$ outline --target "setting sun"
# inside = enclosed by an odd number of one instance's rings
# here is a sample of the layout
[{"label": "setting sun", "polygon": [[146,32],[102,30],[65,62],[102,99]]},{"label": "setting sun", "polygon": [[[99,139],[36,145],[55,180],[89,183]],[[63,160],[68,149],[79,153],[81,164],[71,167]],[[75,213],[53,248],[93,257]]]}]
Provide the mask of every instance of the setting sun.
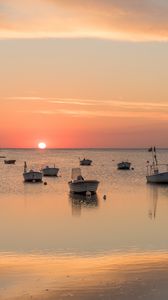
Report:
[{"label": "setting sun", "polygon": [[38,148],[41,149],[45,149],[46,148],[46,144],[44,142],[40,142],[39,144],[38,142]]}]

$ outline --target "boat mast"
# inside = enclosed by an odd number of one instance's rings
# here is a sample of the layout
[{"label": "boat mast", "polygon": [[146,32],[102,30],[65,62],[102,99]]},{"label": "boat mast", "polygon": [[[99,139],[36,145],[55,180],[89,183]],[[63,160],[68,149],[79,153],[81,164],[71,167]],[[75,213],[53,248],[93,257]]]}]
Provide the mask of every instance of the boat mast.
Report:
[{"label": "boat mast", "polygon": [[156,148],[154,146],[153,151],[153,152],[155,164],[157,167],[158,163],[156,153]]},{"label": "boat mast", "polygon": [[24,173],[28,172],[27,171],[27,164],[25,160],[24,165]]},{"label": "boat mast", "polygon": [[158,172],[158,162],[156,154],[156,150],[155,146],[153,147],[152,148],[152,152],[153,162],[153,166],[154,174],[157,174]]}]

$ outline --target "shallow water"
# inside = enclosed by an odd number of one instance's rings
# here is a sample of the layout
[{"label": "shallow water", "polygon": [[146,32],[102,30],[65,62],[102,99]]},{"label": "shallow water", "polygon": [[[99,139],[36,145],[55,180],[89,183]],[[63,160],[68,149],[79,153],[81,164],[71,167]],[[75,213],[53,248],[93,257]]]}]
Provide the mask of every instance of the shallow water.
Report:
[{"label": "shallow water", "polygon": [[[168,247],[167,233],[168,223],[168,185],[146,185],[146,161],[151,159],[151,154],[144,150],[108,150],[1,150],[1,155],[6,155],[8,159],[16,159],[16,165],[5,165],[0,158],[0,234],[1,238],[0,249],[0,299],[128,299],[168,299],[168,290],[166,286]],[[93,165],[89,167],[81,167],[83,176],[89,179],[98,179],[100,183],[97,194],[89,200],[84,196],[70,195],[67,183],[71,175],[71,167],[79,167],[79,158],[87,157],[93,160]],[[40,169],[42,166],[54,164],[60,168],[59,178],[46,178],[47,186],[42,183],[36,184],[24,184],[22,174],[24,161],[27,161],[28,167]],[[116,165],[118,161],[131,160],[134,170],[127,171],[117,170]],[[158,150],[158,158],[160,163],[168,163],[168,150]],[[106,201],[102,198],[106,194]]]}]

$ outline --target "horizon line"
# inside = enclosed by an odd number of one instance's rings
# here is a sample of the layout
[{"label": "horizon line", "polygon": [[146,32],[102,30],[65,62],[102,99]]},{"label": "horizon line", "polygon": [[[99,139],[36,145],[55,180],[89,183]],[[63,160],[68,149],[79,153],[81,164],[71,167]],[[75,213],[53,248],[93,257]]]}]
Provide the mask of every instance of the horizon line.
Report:
[{"label": "horizon line", "polygon": [[[37,147],[8,147],[0,148],[0,153],[3,150],[38,150],[42,151],[51,150],[143,150],[147,149],[148,150],[150,146],[142,147],[54,147],[50,148],[48,147],[44,149],[40,149]],[[162,150],[168,150],[168,147],[156,147],[157,149]]]}]

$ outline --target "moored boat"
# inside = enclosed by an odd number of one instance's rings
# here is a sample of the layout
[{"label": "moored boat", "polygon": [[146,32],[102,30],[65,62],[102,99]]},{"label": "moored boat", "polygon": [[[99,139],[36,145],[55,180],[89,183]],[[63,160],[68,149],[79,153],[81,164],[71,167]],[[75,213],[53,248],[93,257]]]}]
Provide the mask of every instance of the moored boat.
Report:
[{"label": "moored boat", "polygon": [[16,160],[11,159],[9,160],[4,160],[4,163],[7,164],[15,164]]},{"label": "moored boat", "polygon": [[85,193],[90,192],[92,194],[96,193],[99,183],[99,181],[95,180],[86,180],[82,177],[81,173],[81,169],[79,168],[73,168],[72,171],[72,175],[71,177],[72,179],[68,184],[70,188],[70,192],[75,193]]},{"label": "moored boat", "polygon": [[27,169],[27,165],[25,161],[24,164],[24,170],[23,175],[25,183],[26,182],[42,182],[42,176],[43,176],[42,172],[38,171],[36,171],[32,170],[32,169],[28,171]]},{"label": "moored boat", "polygon": [[52,167],[46,166],[46,167],[42,169],[43,176],[55,177],[59,175],[58,174],[59,168],[54,167],[56,166]]},{"label": "moored boat", "polygon": [[[168,183],[168,164],[158,164],[158,162],[156,152],[156,148],[154,147],[152,147],[147,150],[150,152],[152,152],[152,158],[153,160],[151,165],[148,161],[147,170],[147,176],[146,174],[147,183]],[[161,168],[163,166],[167,168],[167,170],[166,172],[162,172],[159,170],[159,166]]]},{"label": "moored boat", "polygon": [[83,158],[85,159],[80,160],[80,165],[85,166],[90,166],[92,164],[92,160],[88,159]]},{"label": "moored boat", "polygon": [[120,170],[130,170],[131,164],[131,163],[127,161],[123,161],[117,164],[117,168]]}]

